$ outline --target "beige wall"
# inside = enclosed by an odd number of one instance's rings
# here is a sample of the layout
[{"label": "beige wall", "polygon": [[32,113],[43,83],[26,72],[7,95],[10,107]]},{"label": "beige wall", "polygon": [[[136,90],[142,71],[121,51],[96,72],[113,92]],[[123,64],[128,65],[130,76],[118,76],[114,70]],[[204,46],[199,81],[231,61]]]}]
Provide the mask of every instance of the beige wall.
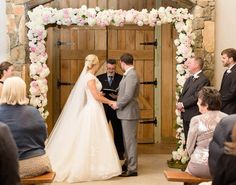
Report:
[{"label": "beige wall", "polygon": [[216,0],[216,50],[215,55],[216,59],[215,72],[215,84],[218,89],[220,86],[222,76],[225,70],[226,69],[222,67],[222,64],[220,58],[220,54],[223,49],[232,47],[236,49],[236,0]]}]

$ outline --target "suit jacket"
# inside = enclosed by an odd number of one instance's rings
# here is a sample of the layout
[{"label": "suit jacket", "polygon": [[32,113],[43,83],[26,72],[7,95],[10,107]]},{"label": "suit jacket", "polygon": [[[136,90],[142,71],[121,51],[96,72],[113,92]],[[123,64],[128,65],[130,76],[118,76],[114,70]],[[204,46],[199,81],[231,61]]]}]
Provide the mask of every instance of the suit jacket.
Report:
[{"label": "suit jacket", "polygon": [[[108,80],[107,73],[103,73],[105,74],[98,75],[97,77],[102,84],[102,90],[105,89],[114,89],[114,90],[118,89],[120,81],[121,81],[122,77],[123,76],[117,73],[115,73],[114,78],[112,82],[111,86],[109,85]],[[105,96],[106,98],[114,100],[114,99],[107,94]]]},{"label": "suit jacket", "polygon": [[117,111],[117,116],[119,119],[132,120],[138,120],[140,117],[140,112],[138,103],[137,99],[139,94],[139,80],[136,71],[133,69],[132,69],[126,74],[128,75],[124,76],[120,83],[119,88],[118,96],[117,101],[118,110]]},{"label": "suit jacket", "polygon": [[231,155],[223,154],[218,161],[217,165],[217,169],[214,177],[212,185],[236,185],[236,178],[235,174],[236,170],[236,157]]},{"label": "suit jacket", "polygon": [[18,164],[17,149],[16,145],[9,128],[8,127],[8,126],[0,122],[0,184],[5,185],[15,185],[19,184],[20,180],[18,172]]},{"label": "suit jacket", "polygon": [[[114,89],[114,90],[118,89],[120,81],[121,81],[122,77],[123,76],[117,73],[115,73],[114,78],[112,82],[111,87],[108,82],[108,78],[107,73],[103,73],[105,74],[98,75],[97,77],[102,84],[102,90],[105,89]],[[114,112],[114,111],[109,105],[105,104],[104,105],[103,103],[106,114],[106,116],[110,117],[109,114],[109,112]],[[111,100],[115,100],[116,102],[116,99],[114,99],[110,96],[108,95],[110,94],[105,94],[105,97]]]},{"label": "suit jacket", "polygon": [[224,112],[228,114],[236,114],[236,65],[234,65],[231,70],[231,73],[228,74],[225,72],[222,79],[220,91],[222,101],[222,105],[221,109],[223,113]]},{"label": "suit jacket", "polygon": [[231,136],[232,130],[236,121],[236,114],[231,115],[227,116],[226,117],[222,119],[216,127],[215,132],[214,130],[213,138],[210,143],[209,146],[209,157],[208,162],[211,175],[214,177],[217,169],[216,168],[219,159],[224,153],[224,142],[227,141],[232,141],[231,138]]},{"label": "suit jacket", "polygon": [[185,112],[181,112],[181,118],[185,121],[190,121],[192,117],[197,115],[200,114],[198,108],[197,104],[198,98],[198,93],[204,85],[205,86],[209,86],[210,84],[210,82],[206,76],[202,72],[197,75],[199,76],[198,78],[193,80],[191,77],[188,78],[185,83],[181,94],[179,100],[179,102],[182,102],[184,106]]}]

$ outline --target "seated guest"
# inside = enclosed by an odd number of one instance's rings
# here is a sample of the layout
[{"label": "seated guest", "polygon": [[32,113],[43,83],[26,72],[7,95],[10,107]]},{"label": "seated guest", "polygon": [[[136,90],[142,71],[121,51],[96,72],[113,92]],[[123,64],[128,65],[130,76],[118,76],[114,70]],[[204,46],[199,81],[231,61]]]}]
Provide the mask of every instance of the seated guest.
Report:
[{"label": "seated guest", "polygon": [[19,166],[20,177],[37,176],[51,170],[50,162],[45,152],[45,147],[44,143],[46,139],[47,135],[45,124],[43,119],[39,112],[35,107],[28,105],[28,98],[26,98],[26,85],[24,81],[19,77],[8,77],[4,82],[2,91],[2,95],[0,99],[0,121],[8,125],[18,148]]},{"label": "seated guest", "polygon": [[1,63],[0,66],[0,95],[1,97],[2,87],[5,79],[13,75],[13,64],[10,63],[6,61],[5,61]]},{"label": "seated guest", "polygon": [[236,114],[232,114],[222,119],[218,125],[217,126],[214,132],[213,138],[209,145],[209,159],[208,159],[210,171],[212,176],[214,178],[216,171],[216,166],[219,159],[224,153],[225,152],[224,145],[225,141],[230,141],[231,139],[231,135],[234,124],[236,121]]},{"label": "seated guest", "polygon": [[235,155],[236,157],[236,123],[235,121],[231,136],[232,142],[227,142],[227,140],[224,144],[225,153],[231,155]]},{"label": "seated guest", "polygon": [[211,176],[209,170],[208,163],[209,147],[209,143],[211,140],[216,126],[220,121],[226,114],[220,111],[221,103],[220,97],[220,93],[216,89],[212,87],[203,87],[198,94],[198,100],[197,104],[201,115],[198,115],[192,118],[190,123],[190,127],[187,140],[186,149],[190,157],[190,160],[187,167],[186,171],[194,176],[206,178],[210,178]]},{"label": "seated guest", "polygon": [[0,184],[5,185],[16,185],[20,184],[20,180],[18,172],[18,161],[17,150],[15,142],[9,129],[7,125],[0,122]]},{"label": "seated guest", "polygon": [[222,154],[217,163],[215,174],[212,185],[235,185],[236,183],[236,174],[235,176],[236,170],[236,123],[235,123],[233,128],[231,137],[232,141],[233,142],[226,142],[225,145],[225,154]]}]

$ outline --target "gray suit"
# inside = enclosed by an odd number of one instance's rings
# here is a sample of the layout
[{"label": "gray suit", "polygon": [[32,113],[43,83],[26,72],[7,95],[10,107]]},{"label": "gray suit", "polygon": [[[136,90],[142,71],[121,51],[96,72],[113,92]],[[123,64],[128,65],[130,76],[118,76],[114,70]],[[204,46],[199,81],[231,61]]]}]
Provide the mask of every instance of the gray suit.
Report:
[{"label": "gray suit", "polygon": [[120,83],[117,101],[118,110],[117,111],[117,116],[121,121],[123,133],[124,143],[125,149],[126,159],[125,163],[129,172],[137,172],[137,126],[138,120],[140,117],[140,112],[138,102],[137,100],[139,92],[139,80],[136,72],[133,68],[129,70],[126,76],[124,76]]}]

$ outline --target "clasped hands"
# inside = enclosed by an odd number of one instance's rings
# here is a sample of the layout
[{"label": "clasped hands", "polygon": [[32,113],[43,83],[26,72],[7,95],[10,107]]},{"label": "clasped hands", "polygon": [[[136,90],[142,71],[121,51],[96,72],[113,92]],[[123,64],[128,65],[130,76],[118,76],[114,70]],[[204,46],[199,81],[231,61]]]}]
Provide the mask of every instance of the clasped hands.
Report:
[{"label": "clasped hands", "polygon": [[113,109],[115,110],[118,109],[117,102],[115,101],[110,101],[109,106]]}]

